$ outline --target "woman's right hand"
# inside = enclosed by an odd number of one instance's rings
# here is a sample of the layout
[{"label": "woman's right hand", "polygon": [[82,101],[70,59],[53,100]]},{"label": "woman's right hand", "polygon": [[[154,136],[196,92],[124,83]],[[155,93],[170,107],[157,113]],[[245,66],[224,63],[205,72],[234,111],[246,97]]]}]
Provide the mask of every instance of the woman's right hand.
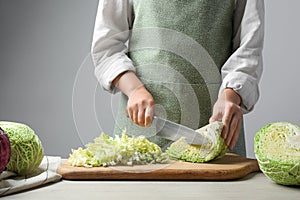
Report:
[{"label": "woman's right hand", "polygon": [[137,88],[128,96],[127,111],[130,118],[134,123],[138,125],[143,127],[147,127],[151,125],[151,123],[154,111],[154,100],[152,96],[143,85]]},{"label": "woman's right hand", "polygon": [[154,100],[152,96],[144,86],[142,83],[135,74],[135,73],[131,71],[127,71],[117,76],[113,82],[113,84],[123,92],[128,98],[127,109],[128,115],[133,122],[138,125],[145,127],[150,126],[151,124],[152,119],[154,111]]}]

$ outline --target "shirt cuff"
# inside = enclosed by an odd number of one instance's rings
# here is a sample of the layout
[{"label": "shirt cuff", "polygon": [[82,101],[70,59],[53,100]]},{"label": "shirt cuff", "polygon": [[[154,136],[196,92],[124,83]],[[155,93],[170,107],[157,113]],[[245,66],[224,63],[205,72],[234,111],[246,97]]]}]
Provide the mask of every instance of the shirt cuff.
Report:
[{"label": "shirt cuff", "polygon": [[251,77],[241,72],[233,72],[229,74],[223,79],[223,81],[219,91],[219,96],[221,95],[222,91],[226,88],[231,88],[240,95],[240,96],[242,100],[241,105],[240,105],[244,114],[245,114],[253,110],[253,108],[259,97],[259,91],[257,83],[257,80],[255,80]]},{"label": "shirt cuff", "polygon": [[106,62],[102,64],[95,69],[95,74],[100,84],[103,88],[105,90],[113,94],[118,92],[119,90],[118,88],[114,86],[113,81],[116,77],[122,73],[127,71],[131,71],[136,72],[136,70],[131,61],[128,57],[126,60],[123,56],[123,59],[114,59],[113,58],[111,62]]}]

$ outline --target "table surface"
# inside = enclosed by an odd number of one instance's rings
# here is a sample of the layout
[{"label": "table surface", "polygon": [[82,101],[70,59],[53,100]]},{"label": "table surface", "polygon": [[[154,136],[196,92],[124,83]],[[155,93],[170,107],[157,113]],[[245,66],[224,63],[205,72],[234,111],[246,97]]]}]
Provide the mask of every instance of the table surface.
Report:
[{"label": "table surface", "polygon": [[212,200],[217,199],[226,200],[243,199],[267,200],[269,199],[274,200],[278,199],[295,200],[300,200],[300,187],[289,187],[276,184],[267,178],[260,172],[254,172],[241,179],[230,181],[71,181],[65,180],[23,192],[3,197],[0,199],[7,200],[11,199],[18,200],[48,200],[69,199],[80,200],[85,199],[89,200],[94,199],[122,199],[157,200],[164,199],[162,200],[193,199],[203,199]]}]

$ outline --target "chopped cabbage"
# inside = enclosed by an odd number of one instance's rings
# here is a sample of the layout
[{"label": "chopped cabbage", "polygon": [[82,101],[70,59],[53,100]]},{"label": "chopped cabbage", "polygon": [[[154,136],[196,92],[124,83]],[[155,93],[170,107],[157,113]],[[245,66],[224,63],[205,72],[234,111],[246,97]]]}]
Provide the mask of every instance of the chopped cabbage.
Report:
[{"label": "chopped cabbage", "polygon": [[259,130],[256,134],[254,139],[255,149],[255,155],[258,161],[261,171],[268,177],[275,182],[279,184],[288,185],[300,185],[300,128],[297,126],[287,122],[278,122],[274,123],[270,123]]},{"label": "chopped cabbage", "polygon": [[144,136],[134,137],[129,137],[126,135],[126,131],[123,131],[121,138],[117,134],[114,138],[103,133],[98,137],[94,139],[94,142],[87,144],[85,149],[80,147],[76,150],[72,150],[68,161],[72,166],[85,167],[97,167],[101,166],[124,165],[146,164],[159,163],[164,163],[168,161],[168,155],[162,152],[160,147],[157,145],[148,141]]},{"label": "chopped cabbage", "polygon": [[184,138],[181,138],[170,145],[166,152],[172,158],[185,161],[192,162],[200,162],[198,163],[206,162],[222,157],[228,150],[228,149],[224,142],[223,138],[220,137],[223,127],[222,122],[216,121],[201,128],[196,131],[203,136],[209,141],[207,144],[201,145],[192,145],[188,144]]}]

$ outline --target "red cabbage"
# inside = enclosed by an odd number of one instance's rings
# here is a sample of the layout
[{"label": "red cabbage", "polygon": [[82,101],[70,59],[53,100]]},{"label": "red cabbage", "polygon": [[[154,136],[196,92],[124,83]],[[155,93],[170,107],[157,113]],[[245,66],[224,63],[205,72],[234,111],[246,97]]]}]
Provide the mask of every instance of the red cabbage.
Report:
[{"label": "red cabbage", "polygon": [[10,159],[10,155],[11,151],[9,138],[8,137],[4,131],[0,126],[0,173],[1,173],[5,170],[6,166],[8,163]]}]

